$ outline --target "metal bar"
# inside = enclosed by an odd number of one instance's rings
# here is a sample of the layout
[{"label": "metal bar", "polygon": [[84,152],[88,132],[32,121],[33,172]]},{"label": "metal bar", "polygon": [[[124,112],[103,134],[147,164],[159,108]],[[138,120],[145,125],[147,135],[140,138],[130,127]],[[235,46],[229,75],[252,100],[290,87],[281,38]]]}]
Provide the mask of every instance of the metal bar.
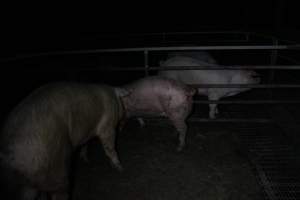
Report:
[{"label": "metal bar", "polygon": [[270,123],[273,121],[270,119],[258,118],[244,119],[237,118],[225,119],[227,118],[220,119],[222,118],[218,119],[214,119],[200,118],[191,118],[187,120],[190,122],[237,122],[254,123]]},{"label": "metal bar", "polygon": [[300,100],[296,101],[298,100],[237,100],[233,101],[225,100],[194,100],[193,102],[196,104],[231,104],[299,104],[300,102]]},{"label": "metal bar", "polygon": [[[270,59],[270,63],[272,66],[276,64],[277,62],[278,54],[278,50],[274,49],[276,50],[272,50],[271,52]],[[278,40],[276,38],[272,38],[273,44],[274,46],[278,46],[279,44]]]},{"label": "metal bar", "polygon": [[148,76],[149,75],[148,70],[149,66],[148,61],[148,51],[144,51],[144,64],[145,76]]},{"label": "metal bar", "polygon": [[[168,70],[249,70],[253,69],[257,70],[268,69],[289,70],[300,70],[300,65],[287,65],[267,66],[263,66],[265,65],[259,66],[230,66],[226,66],[222,65],[214,66],[216,65],[212,66],[176,66],[164,67],[158,66],[148,67],[148,71],[161,70],[167,71]],[[120,71],[143,71],[145,70],[144,66],[142,67],[117,67],[109,66],[103,67],[89,66],[86,66],[82,67],[75,67],[71,69],[82,70],[99,70]]]},{"label": "metal bar", "polygon": [[48,52],[32,54],[27,54],[19,55],[15,57],[2,60],[3,61],[10,61],[19,59],[23,59],[35,57],[46,56],[63,55],[67,55],[74,54],[72,55],[81,54],[103,53],[116,52],[130,52],[151,51],[160,51],[193,50],[264,50],[279,49],[277,50],[284,49],[299,49],[300,45],[296,44],[297,45],[276,45],[278,46],[270,45],[253,45],[231,46],[200,46],[178,47],[153,47],[131,48],[126,48],[104,49],[82,50],[60,51],[52,52]]},{"label": "metal bar", "polygon": [[[250,45],[232,46],[234,45],[228,46],[197,46],[177,47],[151,47],[133,48],[129,48],[109,49],[101,49],[91,50],[87,50],[85,51],[91,53],[108,52],[129,52],[146,51],[144,50],[153,51],[170,51],[175,50],[173,51],[180,50],[230,50],[266,50],[279,49],[277,50],[284,49],[299,49],[300,45],[296,44],[294,45]],[[85,52],[83,49],[80,53]],[[79,52],[77,51],[73,51],[74,53]]]},{"label": "metal bar", "polygon": [[197,88],[275,88],[300,88],[300,84],[190,84],[190,86]]},{"label": "metal bar", "polygon": [[245,33],[245,39],[248,43],[250,40],[250,33]]},{"label": "metal bar", "polygon": [[[255,123],[272,123],[273,121],[271,119],[259,118],[244,119],[238,118],[229,118],[231,119],[226,118],[222,118],[212,119],[204,118],[192,117],[187,119],[188,122],[221,122],[228,123],[232,122]],[[159,121],[168,120],[165,118],[146,118],[147,120],[154,121]]]},{"label": "metal bar", "polygon": [[[278,55],[278,50],[271,50],[270,59],[270,65],[273,66],[277,63]],[[273,82],[275,77],[275,73],[274,69],[271,69],[269,72],[268,82],[271,83]],[[277,39],[273,37],[272,40],[272,44],[274,45],[278,45],[278,41]],[[268,91],[271,99],[273,99],[273,91],[271,90],[272,91]]]},{"label": "metal bar", "polygon": [[255,69],[271,69],[290,70],[298,70],[300,69],[300,65],[279,65],[275,66],[261,65],[251,65],[247,66],[235,65],[228,66],[224,65],[208,65],[206,66],[169,66],[159,67],[153,66],[155,67],[151,67],[148,69],[155,70],[228,70]]}]

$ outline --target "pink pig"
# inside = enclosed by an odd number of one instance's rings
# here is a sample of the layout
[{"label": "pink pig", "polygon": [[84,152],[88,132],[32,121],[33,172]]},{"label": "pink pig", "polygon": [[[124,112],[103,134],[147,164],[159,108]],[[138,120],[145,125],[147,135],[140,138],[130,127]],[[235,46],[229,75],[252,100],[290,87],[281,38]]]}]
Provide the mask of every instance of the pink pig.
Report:
[{"label": "pink pig", "polygon": [[181,151],[185,145],[185,140],[186,136],[187,126],[185,121],[192,109],[192,98],[196,91],[196,90],[184,84],[174,80],[167,78],[155,76],[144,78],[139,80],[125,86],[124,87],[130,94],[121,98],[125,109],[125,114],[127,118],[133,117],[154,116],[163,116],[168,118],[172,123],[175,127],[179,134],[179,144],[177,148],[178,151]]}]

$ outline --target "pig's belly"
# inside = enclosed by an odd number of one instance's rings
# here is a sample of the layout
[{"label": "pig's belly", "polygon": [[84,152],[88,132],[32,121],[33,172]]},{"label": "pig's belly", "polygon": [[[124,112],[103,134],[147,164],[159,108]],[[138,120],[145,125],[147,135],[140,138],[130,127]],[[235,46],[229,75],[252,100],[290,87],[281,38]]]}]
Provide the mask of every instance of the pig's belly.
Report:
[{"label": "pig's belly", "polygon": [[162,110],[150,108],[141,108],[137,109],[134,109],[130,111],[131,115],[130,117],[150,117],[163,116],[167,115]]}]

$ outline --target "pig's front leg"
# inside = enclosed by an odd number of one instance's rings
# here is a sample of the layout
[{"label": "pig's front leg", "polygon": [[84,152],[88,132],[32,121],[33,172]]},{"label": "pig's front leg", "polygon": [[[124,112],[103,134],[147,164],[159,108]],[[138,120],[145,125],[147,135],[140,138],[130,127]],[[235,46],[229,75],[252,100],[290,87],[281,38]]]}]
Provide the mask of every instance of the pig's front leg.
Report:
[{"label": "pig's front leg", "polygon": [[218,109],[217,104],[209,104],[209,118],[211,119],[215,119],[217,114],[219,113]]},{"label": "pig's front leg", "polygon": [[118,155],[115,148],[115,141],[116,133],[114,129],[112,128],[110,128],[110,129],[104,132],[102,131],[101,133],[97,134],[98,137],[103,146],[106,156],[107,155],[111,162],[112,166],[118,170],[119,172],[123,171],[123,168],[119,160]]},{"label": "pig's front leg", "polygon": [[84,162],[88,163],[89,161],[87,154],[87,150],[88,152],[87,148],[88,148],[86,144],[82,147],[81,148],[79,152],[79,156]]},{"label": "pig's front leg", "polygon": [[185,146],[186,144],[186,138],[187,126],[184,120],[178,120],[174,122],[176,128],[179,133],[179,143],[177,149],[178,152],[181,152]]},{"label": "pig's front leg", "polygon": [[187,126],[185,120],[183,116],[176,116],[173,115],[169,116],[170,119],[178,132],[179,135],[178,140],[179,138],[179,143],[177,147],[177,151],[179,152],[182,151],[186,144],[186,138]]},{"label": "pig's front leg", "polygon": [[138,118],[137,119],[140,125],[140,127],[144,127],[145,125],[145,124],[144,120],[140,117]]},{"label": "pig's front leg", "polygon": [[[216,118],[216,114],[220,113],[219,112],[218,109],[217,104],[209,104],[209,117],[210,119],[214,119]],[[219,96],[214,92],[209,92],[208,99],[211,100],[219,100]]]}]

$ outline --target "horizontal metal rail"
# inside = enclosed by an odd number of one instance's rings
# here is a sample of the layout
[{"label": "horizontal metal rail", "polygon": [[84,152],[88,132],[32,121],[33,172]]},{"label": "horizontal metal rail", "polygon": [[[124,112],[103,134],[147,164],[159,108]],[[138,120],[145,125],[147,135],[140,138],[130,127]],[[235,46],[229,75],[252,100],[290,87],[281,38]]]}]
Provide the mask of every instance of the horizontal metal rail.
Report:
[{"label": "horizontal metal rail", "polygon": [[[86,50],[86,53],[87,52],[91,53],[114,52],[129,52],[150,51],[163,51],[194,50],[269,50],[276,49],[274,50],[287,49],[300,49],[300,45],[296,44],[294,45],[238,45],[236,46],[232,45],[228,46],[224,45],[218,46],[188,46],[182,47],[184,46],[176,47],[151,47],[131,48],[126,48],[106,49]],[[83,49],[81,53],[85,52]],[[76,52],[78,51],[74,51],[72,52]]]},{"label": "horizontal metal rail", "polygon": [[298,100],[236,100],[232,101],[226,100],[194,100],[193,102],[196,104],[300,104],[300,100],[296,101]]},{"label": "horizontal metal rail", "polygon": [[[203,118],[195,117],[191,117],[186,121],[191,122],[221,122],[228,123],[232,122],[249,123],[272,123],[273,121],[271,119],[261,118],[241,119],[243,118],[219,118],[213,119]],[[156,117],[158,118],[145,118],[146,120],[153,121],[163,121],[168,119],[166,118]]]},{"label": "horizontal metal rail", "polygon": [[[263,65],[249,65],[245,66],[237,65],[228,66],[222,65],[209,65],[205,66],[180,66],[160,67],[155,66],[149,67],[146,69],[149,71],[153,71],[160,70],[164,71],[173,70],[255,70],[271,69],[282,70],[300,70],[300,65],[277,65],[273,66]],[[73,69],[87,71],[92,71],[97,70],[102,71],[100,70],[111,71],[145,71],[145,67],[125,67],[127,66],[121,67],[105,66],[101,67],[85,66],[83,67],[75,67],[71,69]]]},{"label": "horizontal metal rail", "polygon": [[271,89],[282,88],[300,88],[300,84],[190,84],[190,86],[197,88],[267,88]]},{"label": "horizontal metal rail", "polygon": [[148,69],[153,70],[196,70],[236,70],[255,69],[271,69],[290,70],[300,70],[300,65],[276,65],[272,66],[262,65],[254,65],[248,66],[234,65],[230,66],[222,65],[214,65],[208,66],[210,65],[206,66],[170,66],[164,67],[166,66],[160,67],[151,67]]},{"label": "horizontal metal rail", "polygon": [[18,55],[16,57],[3,59],[2,62],[35,57],[45,56],[66,55],[89,54],[99,53],[122,52],[134,52],[157,51],[166,51],[199,50],[273,50],[296,49],[300,49],[300,45],[296,44],[294,45],[246,45],[234,46],[232,45],[228,46],[222,45],[224,46],[188,46],[182,47],[184,46],[176,47],[153,47],[131,48],[123,48],[103,49],[81,50],[60,51],[50,52],[28,54]]},{"label": "horizontal metal rail", "polygon": [[252,123],[272,123],[273,121],[271,119],[259,118],[244,119],[238,118],[233,118],[229,119],[223,118],[215,119],[199,118],[194,117],[187,120],[190,122],[224,122],[228,123],[229,122]]}]

